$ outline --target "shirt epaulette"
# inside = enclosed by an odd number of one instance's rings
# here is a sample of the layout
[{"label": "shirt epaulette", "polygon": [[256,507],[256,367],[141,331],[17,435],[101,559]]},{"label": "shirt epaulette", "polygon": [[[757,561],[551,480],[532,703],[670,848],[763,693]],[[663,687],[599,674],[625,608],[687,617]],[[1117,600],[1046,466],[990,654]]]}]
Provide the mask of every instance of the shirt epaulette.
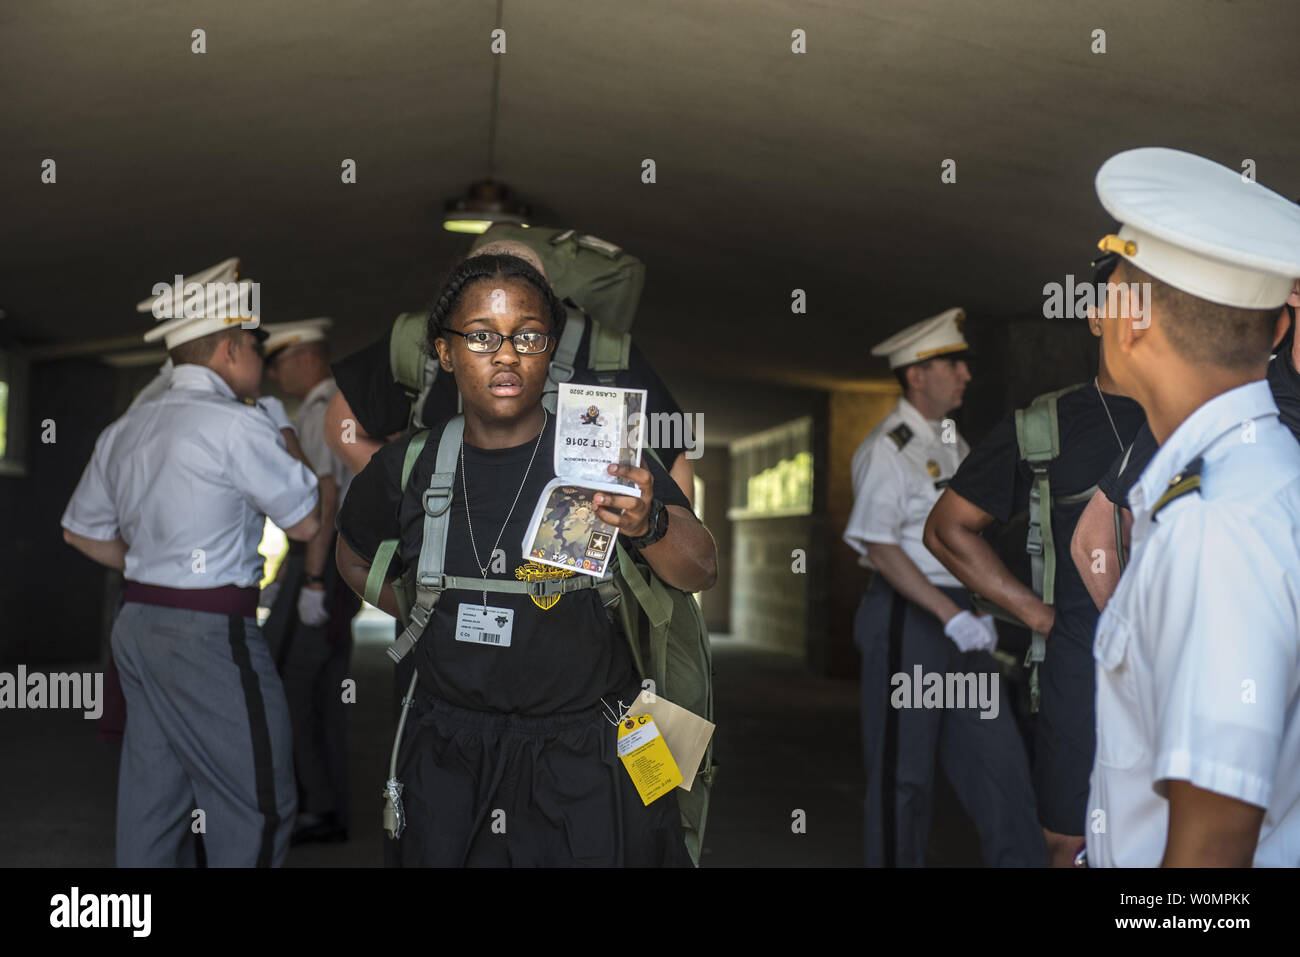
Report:
[{"label": "shirt epaulette", "polygon": [[1201,472],[1203,461],[1202,456],[1198,456],[1170,480],[1169,486],[1157,501],[1152,510],[1153,521],[1163,507],[1180,497],[1195,491],[1199,494],[1201,486]]},{"label": "shirt epaulette", "polygon": [[900,423],[896,428],[887,433],[890,438],[894,441],[900,451],[912,438],[914,433],[906,423]]}]

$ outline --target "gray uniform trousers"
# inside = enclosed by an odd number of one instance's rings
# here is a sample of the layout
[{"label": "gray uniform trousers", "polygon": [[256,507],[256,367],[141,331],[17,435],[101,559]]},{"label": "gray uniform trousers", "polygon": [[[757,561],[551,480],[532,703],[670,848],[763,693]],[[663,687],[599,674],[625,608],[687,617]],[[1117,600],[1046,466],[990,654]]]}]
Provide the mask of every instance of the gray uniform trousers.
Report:
[{"label": "gray uniform trousers", "polygon": [[[1045,844],[1038,822],[1026,753],[1011,712],[1009,689],[999,687],[997,718],[982,718],[979,704],[962,708],[893,708],[891,676],[902,672],[911,679],[918,663],[925,674],[998,672],[996,661],[986,652],[962,653],[943,632],[943,626],[934,616],[898,595],[881,574],[876,574],[860,605],[855,622],[855,640],[862,655],[861,720],[868,786],[865,805],[865,849],[867,866],[924,866],[931,819],[935,767],[937,758],[978,831],[984,863],[990,866],[1037,866],[1045,864]],[[941,588],[959,607],[970,609],[970,598],[963,589]]]},{"label": "gray uniform trousers", "polygon": [[209,866],[279,866],[285,859],[296,810],[291,731],[285,695],[271,658],[254,619],[129,602],[121,607],[112,630],[112,647],[128,707],[119,774],[116,860],[119,867],[168,867],[194,864],[193,809],[204,811],[204,847]]}]

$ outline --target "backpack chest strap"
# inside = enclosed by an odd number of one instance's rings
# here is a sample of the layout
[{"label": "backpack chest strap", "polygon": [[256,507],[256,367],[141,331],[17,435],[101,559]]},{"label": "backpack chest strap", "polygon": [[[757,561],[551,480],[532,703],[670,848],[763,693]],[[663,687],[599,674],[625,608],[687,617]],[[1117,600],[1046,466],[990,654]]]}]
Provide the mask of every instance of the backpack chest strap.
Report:
[{"label": "backpack chest strap", "polygon": [[417,587],[428,588],[440,593],[445,590],[455,589],[473,592],[524,594],[534,597],[552,597],[594,587],[600,582],[590,575],[575,575],[571,577],[528,581],[504,579],[488,579],[440,574],[436,576],[417,576]]},{"label": "backpack chest strap", "polygon": [[412,650],[425,630],[442,593],[450,588],[469,592],[523,594],[536,598],[556,597],[577,591],[595,588],[600,592],[602,604],[610,605],[610,592],[614,587],[612,578],[597,579],[587,575],[575,575],[569,578],[528,581],[501,579],[488,579],[421,572],[416,577],[416,601],[410,612],[409,625],[387,651],[388,656],[396,663]]}]

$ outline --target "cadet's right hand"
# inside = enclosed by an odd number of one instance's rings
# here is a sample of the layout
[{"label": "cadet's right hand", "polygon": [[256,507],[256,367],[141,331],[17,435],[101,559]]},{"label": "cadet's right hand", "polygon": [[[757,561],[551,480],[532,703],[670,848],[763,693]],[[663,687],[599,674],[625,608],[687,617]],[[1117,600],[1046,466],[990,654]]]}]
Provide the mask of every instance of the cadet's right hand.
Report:
[{"label": "cadet's right hand", "polygon": [[996,629],[992,617],[987,615],[978,616],[970,611],[962,611],[948,620],[944,627],[944,633],[954,641],[961,651],[966,652],[980,650],[992,651],[996,645],[997,637]]}]

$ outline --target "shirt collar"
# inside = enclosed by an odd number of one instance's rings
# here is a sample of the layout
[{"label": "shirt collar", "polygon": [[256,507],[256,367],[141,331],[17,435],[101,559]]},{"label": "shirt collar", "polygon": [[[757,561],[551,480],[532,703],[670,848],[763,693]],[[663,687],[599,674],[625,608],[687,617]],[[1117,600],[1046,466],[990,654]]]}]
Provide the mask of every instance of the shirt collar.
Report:
[{"label": "shirt collar", "polygon": [[216,393],[237,400],[239,400],[228,384],[213,370],[205,366],[187,363],[176,366],[172,372],[170,389],[188,389],[196,391]]},{"label": "shirt collar", "polygon": [[1246,421],[1270,415],[1278,416],[1278,410],[1267,381],[1257,380],[1224,392],[1199,407],[1181,423],[1159,448],[1139,478],[1129,496],[1135,519],[1146,516],[1177,474],[1227,432],[1239,428]]},{"label": "shirt collar", "polygon": [[312,402],[324,397],[334,389],[334,379],[328,376],[307,392],[302,401],[301,405],[306,406]]},{"label": "shirt collar", "polygon": [[928,420],[904,397],[899,398],[899,412],[904,421],[915,431],[919,431],[924,435],[931,438],[936,437],[937,433],[935,425]]}]

